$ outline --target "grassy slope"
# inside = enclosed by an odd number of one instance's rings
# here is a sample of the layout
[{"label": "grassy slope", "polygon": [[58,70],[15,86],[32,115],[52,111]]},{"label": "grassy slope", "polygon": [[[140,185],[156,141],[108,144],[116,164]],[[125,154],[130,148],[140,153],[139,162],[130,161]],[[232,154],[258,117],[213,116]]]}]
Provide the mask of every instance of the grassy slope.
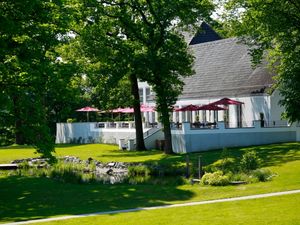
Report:
[{"label": "grassy slope", "polygon": [[205,205],[184,207],[164,209],[117,214],[88,217],[78,219],[74,219],[45,223],[37,223],[39,224],[50,225],[62,224],[66,225],[87,224],[96,224],[107,225],[111,224],[124,225],[140,224],[140,220],[145,225],[195,225],[228,225],[234,224],[239,225],[272,225],[276,224],[285,225],[296,225],[300,224],[299,204],[300,200],[300,194],[295,194],[293,195],[281,196],[262,199],[239,201]]},{"label": "grassy slope", "polygon": [[[47,179],[7,177],[3,176],[0,180],[0,202],[5,202],[5,204],[0,204],[0,222],[5,222],[50,217],[62,215],[88,213],[92,212],[168,204],[172,204],[180,202],[214,199],[270,192],[296,189],[300,188],[300,143],[288,143],[283,144],[245,148],[238,148],[229,150],[231,154],[238,157],[245,151],[251,149],[255,149],[263,160],[264,166],[269,167],[279,175],[270,182],[237,186],[217,187],[205,187],[197,185],[192,186],[190,185],[174,186],[170,185],[105,185],[85,185],[65,184]],[[85,159],[89,157],[95,158],[105,161],[157,161],[160,163],[180,163],[184,162],[184,156],[179,155],[171,156],[166,156],[156,151],[151,152],[149,156],[147,153],[117,151],[115,146],[89,145],[81,146],[66,146],[57,148],[57,154],[76,155]],[[22,151],[34,151],[31,149],[0,149],[0,158],[5,155],[5,160],[10,160],[13,158],[22,158],[23,154]],[[218,159],[221,151],[201,152],[203,163],[210,163]],[[190,157],[195,163],[199,154],[194,154]]]}]

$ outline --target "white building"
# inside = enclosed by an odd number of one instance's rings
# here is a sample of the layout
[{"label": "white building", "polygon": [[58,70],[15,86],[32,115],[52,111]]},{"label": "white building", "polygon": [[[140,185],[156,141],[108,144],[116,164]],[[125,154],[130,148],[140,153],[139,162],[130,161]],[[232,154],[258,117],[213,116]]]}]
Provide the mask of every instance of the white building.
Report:
[{"label": "white building", "polygon": [[[240,42],[236,38],[222,39],[204,22],[202,26],[203,31],[189,41],[190,49],[195,57],[194,67],[195,75],[183,79],[185,84],[182,95],[178,99],[176,106],[180,108],[190,104],[199,105],[205,105],[225,97],[243,102],[241,106],[230,105],[228,111],[211,112],[207,111],[191,112],[173,112],[173,122],[197,121],[196,119],[203,122],[208,121],[212,122],[224,120],[224,112],[227,116],[228,127],[248,127],[253,125],[253,121],[264,119],[266,126],[274,126],[286,124],[286,121],[281,120],[281,115],[284,110],[279,104],[280,96],[277,90],[273,91],[270,88],[274,82],[272,78],[274,74],[270,73],[265,64],[259,65],[255,69],[251,63],[251,57],[248,52],[248,47]],[[151,92],[151,88],[144,82],[139,83],[142,104],[154,105],[154,93]],[[144,115],[147,121],[153,122],[155,119],[154,113],[148,113]]]},{"label": "white building", "polygon": [[[190,104],[199,105],[205,105],[221,99],[225,97],[242,102],[242,105],[228,105],[228,110],[220,111],[173,112],[172,119],[182,125],[172,127],[172,142],[173,150],[179,153],[192,152],[229,147],[245,146],[295,141],[300,141],[300,127],[296,125],[288,126],[287,121],[281,120],[281,115],[284,110],[279,104],[280,96],[277,90],[273,91],[269,88],[274,84],[273,76],[263,64],[255,68],[251,65],[251,59],[246,46],[238,42],[237,38],[221,39],[206,23],[202,24],[203,31],[188,41],[191,50],[195,56],[194,75],[184,79],[185,86],[175,105],[180,108]],[[56,143],[68,143],[72,140],[78,143],[87,143],[94,142],[122,144],[126,142],[129,149],[134,149],[135,130],[132,122],[128,123],[120,122],[116,123],[75,123],[71,124],[65,123],[57,124]],[[144,137],[147,148],[156,148],[155,144],[157,140],[163,139],[163,133],[159,128],[149,127],[149,123],[144,123]],[[141,102],[146,105],[155,105],[155,95],[147,83],[139,82]],[[145,112],[144,117],[146,122],[157,122],[157,112]],[[217,122],[215,126],[209,127],[205,126],[199,127],[191,126],[191,122]]]}]

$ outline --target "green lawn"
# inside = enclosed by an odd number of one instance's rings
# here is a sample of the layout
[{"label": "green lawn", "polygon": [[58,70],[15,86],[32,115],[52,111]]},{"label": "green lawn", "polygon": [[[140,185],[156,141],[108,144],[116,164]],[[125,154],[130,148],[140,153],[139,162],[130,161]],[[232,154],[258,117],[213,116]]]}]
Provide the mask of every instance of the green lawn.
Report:
[{"label": "green lawn", "polygon": [[[66,144],[63,145],[56,145],[55,152],[55,156],[59,157],[69,155],[75,156],[85,160],[91,157],[94,159],[104,162],[118,161],[121,162],[141,162],[149,160],[160,160],[166,156],[160,151],[136,152],[120,151],[116,145],[94,144],[76,145]],[[11,146],[9,147],[4,147],[0,148],[0,163],[8,163],[15,159],[35,157],[40,156],[36,154],[34,148],[30,146]]]},{"label": "green lawn", "polygon": [[[170,204],[192,201],[198,201],[247,195],[296,189],[300,189],[300,143],[286,143],[273,145],[230,149],[230,154],[237,157],[241,156],[246,150],[256,150],[258,154],[263,160],[263,165],[269,168],[278,175],[271,182],[258,183],[236,186],[214,187],[195,185],[130,185],[124,184],[112,185],[90,184],[67,184],[45,178],[9,177],[4,175],[0,176],[0,202],[6,204],[0,204],[0,223],[33,219],[95,212],[122,209]],[[158,151],[152,151],[148,153],[142,152],[124,152],[117,150],[116,146],[93,144],[94,145],[66,146],[57,146],[56,151],[58,155],[74,155],[84,159],[91,157],[103,161],[141,161],[145,162],[154,161],[160,163],[184,163],[185,155],[177,155],[167,156]],[[27,148],[14,147],[12,148],[0,148],[0,161],[6,163],[13,159],[29,157],[33,153],[33,149]],[[203,164],[207,164],[213,162],[220,157],[221,151],[201,152]],[[199,154],[191,154],[192,161],[196,162]],[[111,218],[114,216],[109,216],[106,218]]]},{"label": "green lawn", "polygon": [[233,225],[231,224],[240,225],[300,225],[300,215],[299,210],[300,194],[291,195],[274,197],[260,199],[239,201],[196,206],[181,207],[175,208],[162,209],[147,211],[143,211],[128,213],[105,215],[58,221],[54,222],[40,223],[37,224],[51,225],[62,224],[66,225],[87,224],[95,224],[108,225],[112,224],[121,225],[141,224],[141,220],[143,225],[198,225]]}]

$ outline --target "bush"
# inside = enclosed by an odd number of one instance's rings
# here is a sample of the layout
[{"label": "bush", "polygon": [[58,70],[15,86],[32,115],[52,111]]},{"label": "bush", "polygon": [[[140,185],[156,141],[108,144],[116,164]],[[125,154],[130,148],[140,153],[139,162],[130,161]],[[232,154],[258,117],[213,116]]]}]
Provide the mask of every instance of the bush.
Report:
[{"label": "bush", "polygon": [[244,154],[243,155],[240,164],[241,170],[245,172],[249,172],[249,171],[258,169],[260,165],[260,159],[257,155],[255,151],[249,151]]},{"label": "bush", "polygon": [[202,177],[201,182],[201,183],[205,185],[220,186],[224,186],[229,184],[229,177],[225,175],[224,176],[222,171],[217,171],[212,173],[207,173]]},{"label": "bush", "polygon": [[130,166],[128,169],[128,173],[130,177],[135,176],[149,176],[151,171],[150,170],[147,166],[143,165],[139,165],[137,166]]},{"label": "bush", "polygon": [[237,169],[236,163],[234,158],[226,158],[218,160],[213,163],[209,165],[204,167],[203,170],[210,173],[218,171],[222,171],[223,173],[232,172],[236,171]]},{"label": "bush", "polygon": [[81,183],[83,180],[83,167],[79,165],[75,165],[70,163],[57,163],[50,169],[49,176],[51,178],[57,179],[57,180],[69,183]]},{"label": "bush", "polygon": [[243,173],[226,174],[229,176],[230,182],[238,182],[253,183],[257,182],[257,179],[255,179],[248,174],[241,172]]},{"label": "bush", "polygon": [[76,118],[68,118],[67,121],[67,123],[75,123],[77,121]]},{"label": "bush", "polygon": [[270,170],[266,169],[259,169],[252,171],[251,175],[259,181],[261,182],[265,182],[271,180],[271,179],[273,176],[274,175]]}]

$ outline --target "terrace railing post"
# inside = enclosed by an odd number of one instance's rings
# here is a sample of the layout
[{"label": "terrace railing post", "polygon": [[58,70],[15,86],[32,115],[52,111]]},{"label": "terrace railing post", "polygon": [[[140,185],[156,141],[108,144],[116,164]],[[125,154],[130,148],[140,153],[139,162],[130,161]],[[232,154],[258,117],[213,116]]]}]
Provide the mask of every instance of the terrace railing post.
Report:
[{"label": "terrace railing post", "polygon": [[261,121],[259,120],[255,120],[253,121],[254,127],[255,128],[261,128]]},{"label": "terrace railing post", "polygon": [[218,129],[223,130],[225,130],[225,125],[224,121],[221,121],[217,123]]}]

